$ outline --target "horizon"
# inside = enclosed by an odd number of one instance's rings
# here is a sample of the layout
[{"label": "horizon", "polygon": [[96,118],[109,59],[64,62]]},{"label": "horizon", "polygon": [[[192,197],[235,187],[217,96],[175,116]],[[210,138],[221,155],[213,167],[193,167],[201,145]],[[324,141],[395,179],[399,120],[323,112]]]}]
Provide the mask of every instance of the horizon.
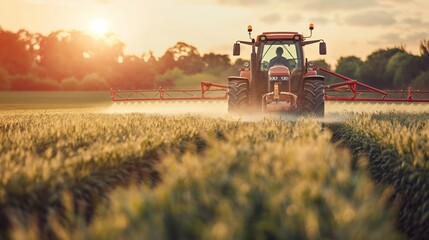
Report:
[{"label": "horizon", "polygon": [[[125,45],[124,54],[140,56],[151,51],[159,58],[168,49],[180,40],[196,47],[201,54],[209,53],[228,54],[233,62],[238,58],[232,56],[232,46],[235,41],[248,39],[247,25],[253,25],[253,36],[269,31],[296,31],[305,35],[309,34],[308,23],[316,24],[312,39],[324,39],[328,47],[328,53],[326,57],[319,56],[317,46],[307,46],[306,55],[310,60],[324,59],[334,67],[340,57],[355,56],[365,60],[368,55],[376,50],[400,46],[404,46],[408,52],[419,56],[419,42],[428,37],[428,33],[418,27],[429,24],[429,3],[422,0],[412,0],[404,2],[395,0],[367,0],[356,2],[349,2],[338,0],[319,1],[309,0],[295,4],[291,1],[270,0],[268,4],[250,0],[247,5],[239,5],[244,1],[202,0],[169,0],[154,2],[131,0],[125,1],[109,0],[77,1],[59,0],[3,0],[0,4],[0,18],[1,26],[4,30],[16,32],[21,29],[46,35],[54,31],[61,30],[69,31],[76,30],[101,37],[106,32],[114,32]],[[289,9],[291,5],[298,10],[283,15],[282,9]],[[243,48],[243,58],[250,49]],[[291,27],[282,27],[286,23]]]}]

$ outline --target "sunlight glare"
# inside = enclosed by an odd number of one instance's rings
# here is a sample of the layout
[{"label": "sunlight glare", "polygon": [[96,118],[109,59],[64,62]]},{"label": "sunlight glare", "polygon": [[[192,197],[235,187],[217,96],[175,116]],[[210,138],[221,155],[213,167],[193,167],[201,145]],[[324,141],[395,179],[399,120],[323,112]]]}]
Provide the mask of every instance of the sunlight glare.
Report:
[{"label": "sunlight glare", "polygon": [[108,32],[109,28],[109,26],[106,20],[102,18],[96,18],[92,20],[91,23],[90,29],[92,33],[98,36],[103,36]]}]

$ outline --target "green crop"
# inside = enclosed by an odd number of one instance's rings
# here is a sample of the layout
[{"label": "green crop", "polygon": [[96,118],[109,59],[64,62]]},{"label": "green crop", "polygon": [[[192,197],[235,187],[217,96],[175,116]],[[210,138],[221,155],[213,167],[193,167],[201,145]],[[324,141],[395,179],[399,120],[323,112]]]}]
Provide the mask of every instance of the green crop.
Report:
[{"label": "green crop", "polygon": [[[209,122],[190,117],[162,117],[135,115],[73,114],[24,114],[20,115],[8,115],[0,117],[0,188],[0,208],[1,234],[6,238],[14,220],[28,226],[34,219],[42,228],[41,237],[52,237],[48,215],[54,213],[62,224],[69,224],[67,210],[80,215],[88,222],[92,219],[94,212],[99,203],[107,202],[109,191],[117,187],[140,183],[153,187],[161,179],[154,166],[162,152],[169,151],[180,153],[193,145],[198,151],[202,146],[198,132],[216,131],[221,121]],[[73,210],[66,209],[63,199],[65,195],[71,195]],[[227,122],[223,127],[234,127],[237,123]],[[200,125],[198,130],[194,124]]]},{"label": "green crop", "polygon": [[335,138],[340,140],[357,155],[366,155],[369,159],[369,163],[368,167],[374,179],[378,182],[394,188],[394,196],[391,200],[400,204],[398,218],[398,225],[410,238],[421,239],[426,238],[429,234],[429,120],[429,114],[391,114],[363,115],[356,116],[345,124],[339,124],[332,126]]},{"label": "green crop", "polygon": [[185,115],[181,116],[161,116],[142,114],[119,114],[44,112],[35,110],[0,115],[0,238],[29,239],[278,239],[403,239],[403,233],[412,238],[426,237],[429,206],[427,193],[429,116],[425,114],[403,116],[396,114],[354,115],[344,123],[328,124],[306,117],[291,122],[268,118],[254,122],[246,122],[242,120]]}]

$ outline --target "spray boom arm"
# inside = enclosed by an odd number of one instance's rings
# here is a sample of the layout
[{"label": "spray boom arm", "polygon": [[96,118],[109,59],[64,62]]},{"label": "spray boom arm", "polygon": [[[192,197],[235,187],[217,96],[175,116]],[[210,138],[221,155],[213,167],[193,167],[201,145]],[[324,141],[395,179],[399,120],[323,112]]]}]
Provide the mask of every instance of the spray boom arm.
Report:
[{"label": "spray boom arm", "polygon": [[321,67],[317,66],[313,64],[309,64],[309,70],[318,70],[343,80],[343,82],[336,83],[324,86],[325,94],[324,92],[325,101],[349,101],[396,102],[422,102],[429,103],[429,90],[414,90],[410,87],[406,90],[382,90],[368,85]]}]

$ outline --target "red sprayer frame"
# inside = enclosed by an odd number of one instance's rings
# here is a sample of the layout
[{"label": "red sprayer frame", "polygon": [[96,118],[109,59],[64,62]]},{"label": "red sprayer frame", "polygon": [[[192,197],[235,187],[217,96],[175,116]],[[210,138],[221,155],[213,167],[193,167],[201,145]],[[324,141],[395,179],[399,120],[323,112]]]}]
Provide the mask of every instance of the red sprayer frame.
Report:
[{"label": "red sprayer frame", "polygon": [[[111,99],[113,102],[136,101],[142,101],[177,100],[227,100],[227,85],[211,83],[209,82],[201,82],[201,89],[189,89],[185,90],[167,89],[162,88],[151,90],[115,90],[111,89],[110,92]],[[213,96],[209,96],[205,94],[209,93]]]},{"label": "red sprayer frame", "polygon": [[[325,94],[324,92],[325,101],[361,101],[384,102],[420,102],[429,103],[429,90],[412,90],[411,87],[406,90],[381,90],[371,86],[362,83],[358,81],[330,71],[324,68],[313,65],[312,70],[319,70],[343,80],[344,82],[337,83],[324,86]],[[201,89],[177,90],[179,89],[166,89],[162,88],[151,90],[110,90],[111,100],[114,102],[141,101],[193,100],[227,100],[227,85],[205,82],[201,82]]]},{"label": "red sprayer frame", "polygon": [[[412,90],[410,86],[407,90],[381,90],[371,86],[362,83],[356,80],[349,78],[337,73],[332,72],[324,68],[317,66],[312,66],[313,70],[319,70],[326,73],[335,76],[345,81],[343,82],[337,83],[324,86],[325,94],[325,101],[366,101],[389,102],[429,102],[429,90]],[[329,95],[329,93],[333,94],[342,93],[350,93],[353,95],[345,96],[341,96]],[[372,93],[372,96],[363,97],[364,94],[371,95]]]}]

